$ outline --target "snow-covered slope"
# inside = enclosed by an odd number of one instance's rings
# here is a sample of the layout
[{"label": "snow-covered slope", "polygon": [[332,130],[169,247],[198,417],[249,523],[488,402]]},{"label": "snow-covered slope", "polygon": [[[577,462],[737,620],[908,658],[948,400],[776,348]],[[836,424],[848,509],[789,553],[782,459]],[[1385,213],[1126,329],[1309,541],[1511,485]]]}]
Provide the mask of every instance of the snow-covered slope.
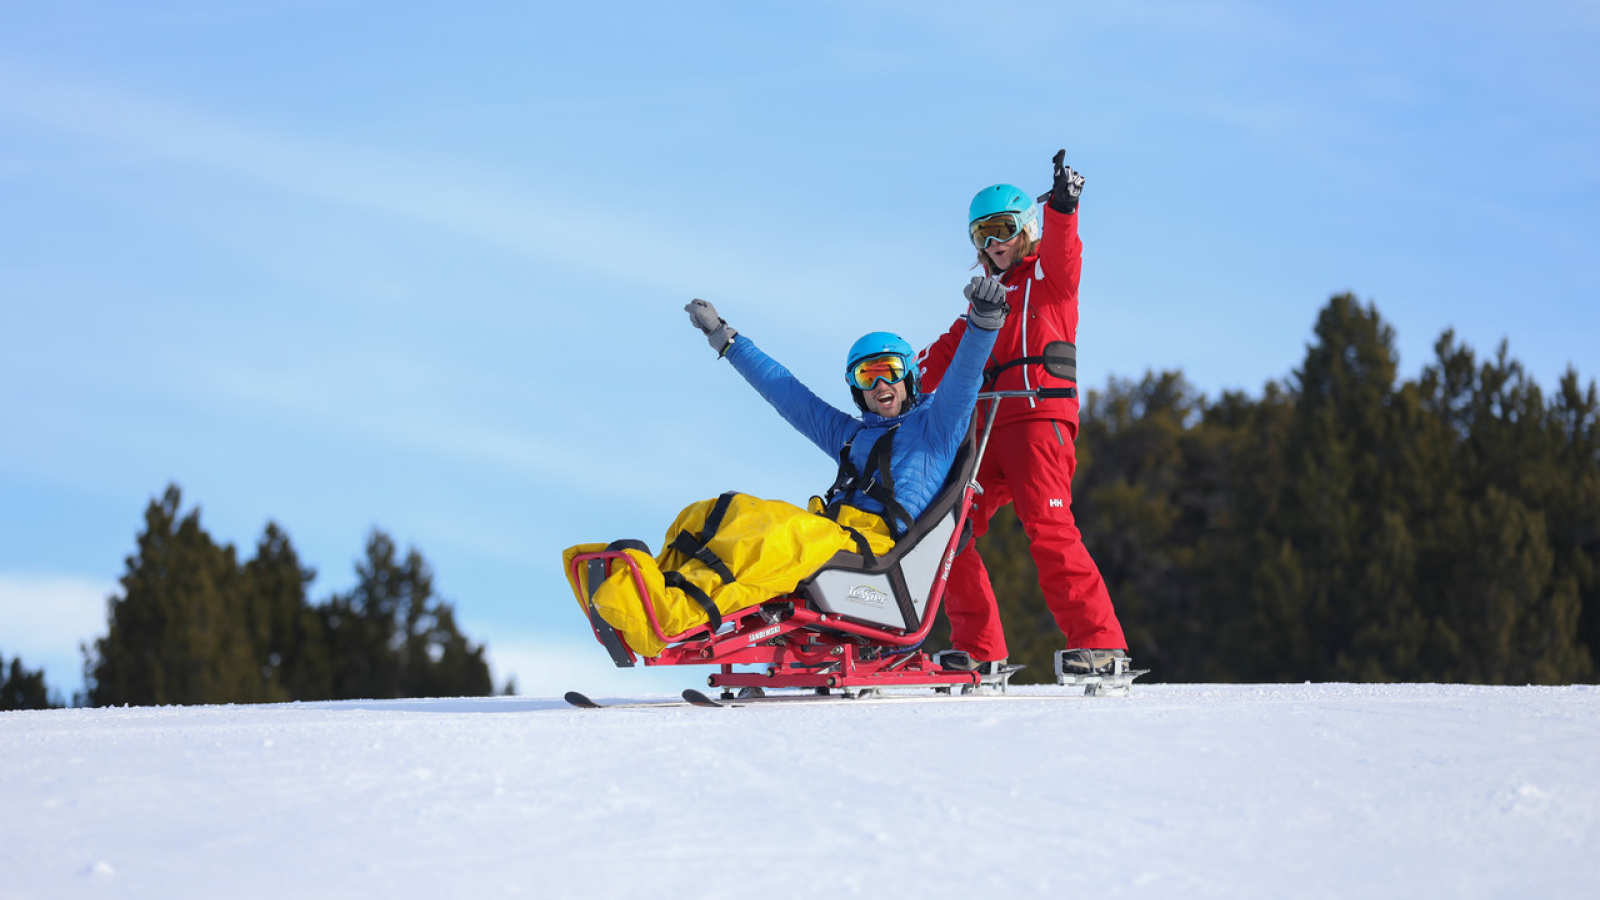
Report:
[{"label": "snow-covered slope", "polygon": [[699,709],[572,710],[559,700],[521,698],[0,713],[0,898],[183,898],[728,897],[1015,897],[1272,898],[1595,897],[1600,877],[1600,689],[1413,685],[1150,686],[1123,698],[1074,698],[1055,688],[1023,688],[1038,699]]}]

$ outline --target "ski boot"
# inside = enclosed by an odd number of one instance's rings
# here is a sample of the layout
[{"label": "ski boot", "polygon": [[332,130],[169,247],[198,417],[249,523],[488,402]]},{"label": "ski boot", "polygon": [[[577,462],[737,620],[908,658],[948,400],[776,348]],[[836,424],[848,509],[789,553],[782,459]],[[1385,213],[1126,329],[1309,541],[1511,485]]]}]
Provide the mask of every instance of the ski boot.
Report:
[{"label": "ski boot", "polygon": [[990,661],[975,661],[966,651],[946,650],[934,654],[933,659],[935,664],[946,671],[958,671],[977,672],[980,677],[980,684],[963,686],[962,693],[987,692],[1005,692],[1011,676],[1025,667],[1021,665],[1009,665],[1005,659]]},{"label": "ski boot", "polygon": [[1148,673],[1149,669],[1133,669],[1125,651],[1120,649],[1068,649],[1055,652],[1056,681],[1058,685],[1084,685],[1086,696],[1126,695],[1134,679]]}]

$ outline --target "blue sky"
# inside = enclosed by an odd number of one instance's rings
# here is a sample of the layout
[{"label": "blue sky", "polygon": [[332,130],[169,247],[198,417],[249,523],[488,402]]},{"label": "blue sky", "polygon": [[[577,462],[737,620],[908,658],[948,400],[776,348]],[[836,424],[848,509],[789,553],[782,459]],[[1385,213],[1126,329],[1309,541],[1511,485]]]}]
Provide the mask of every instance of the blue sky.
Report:
[{"label": "blue sky", "polygon": [[856,335],[881,328],[925,344],[959,314],[973,254],[963,232],[970,195],[997,180],[1043,192],[1057,147],[1086,175],[1080,376],[1087,385],[1180,368],[1202,392],[1258,391],[1299,364],[1318,309],[1340,291],[1372,301],[1397,332],[1403,375],[1415,375],[1446,327],[1484,355],[1503,341],[1547,389],[1572,365],[1587,383],[1599,373],[1600,232],[1600,7],[1584,2],[1212,2],[1018,3],[864,2],[609,4],[286,2],[0,3],[0,652],[44,668],[57,689],[80,688],[78,644],[96,637],[149,501],[174,481],[212,535],[249,553],[268,520],[278,521],[317,572],[313,600],[349,587],[368,529],[377,526],[426,555],[467,631],[524,691],[695,683],[699,673],[614,673],[588,633],[559,573],[559,550],[573,543],[639,536],[654,545],[683,504],[729,489],[799,501],[829,483],[833,464],[786,428],[688,326],[682,304],[701,296],[826,397],[847,406],[839,359]]}]

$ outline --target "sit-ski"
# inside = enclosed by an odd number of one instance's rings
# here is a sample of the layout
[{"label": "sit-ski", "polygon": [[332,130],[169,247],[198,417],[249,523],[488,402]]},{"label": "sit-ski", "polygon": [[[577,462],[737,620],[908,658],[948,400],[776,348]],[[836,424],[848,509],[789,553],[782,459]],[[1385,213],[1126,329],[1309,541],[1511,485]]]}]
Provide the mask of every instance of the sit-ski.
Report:
[{"label": "sit-ski", "polygon": [[[617,565],[629,566],[652,631],[667,647],[657,656],[642,659],[645,666],[716,665],[720,670],[706,678],[708,686],[722,689],[722,700],[761,698],[771,689],[795,689],[854,698],[881,694],[885,689],[925,687],[944,693],[1004,690],[1017,665],[992,674],[942,668],[936,658],[918,649],[928,635],[939,610],[951,566],[970,534],[967,521],[981,487],[975,479],[1001,399],[1075,397],[1076,388],[1040,388],[1026,391],[984,392],[977,399],[993,401],[980,434],[970,435],[959,450],[946,483],[891,550],[870,563],[857,553],[840,552],[788,594],[731,614],[718,631],[706,623],[677,634],[663,633],[641,571],[622,548],[639,544],[620,540],[603,551],[575,555],[571,563],[574,584],[579,585],[592,629],[618,667],[634,667],[639,657],[597,612],[590,597]],[[1086,695],[1124,694],[1143,671],[1129,668],[1129,660],[1118,659],[1111,674],[1080,675],[1063,672],[1060,652],[1056,653],[1056,684],[1084,686]],[[1046,352],[1045,368],[1059,377],[1072,378],[1076,372],[1070,344]],[[760,666],[762,671],[736,671],[735,666]]]}]

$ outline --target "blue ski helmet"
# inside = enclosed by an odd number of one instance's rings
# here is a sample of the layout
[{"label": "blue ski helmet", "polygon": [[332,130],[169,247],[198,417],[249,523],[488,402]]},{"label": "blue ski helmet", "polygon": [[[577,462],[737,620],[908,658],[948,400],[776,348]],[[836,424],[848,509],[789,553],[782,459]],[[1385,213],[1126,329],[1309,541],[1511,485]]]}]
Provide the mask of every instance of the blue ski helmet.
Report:
[{"label": "blue ski helmet", "polygon": [[852,382],[850,372],[859,361],[871,357],[889,354],[899,355],[904,359],[907,373],[904,380],[907,386],[906,410],[915,404],[919,394],[918,385],[920,374],[916,364],[915,354],[911,346],[897,334],[886,332],[872,332],[858,339],[848,350],[845,368],[845,379],[856,404],[863,412],[867,411],[861,390]]},{"label": "blue ski helmet", "polygon": [[1009,212],[1017,217],[1019,225],[1027,231],[1031,240],[1038,237],[1038,210],[1034,200],[1018,187],[1008,184],[995,184],[980,190],[970,203],[968,224],[991,215]]}]

